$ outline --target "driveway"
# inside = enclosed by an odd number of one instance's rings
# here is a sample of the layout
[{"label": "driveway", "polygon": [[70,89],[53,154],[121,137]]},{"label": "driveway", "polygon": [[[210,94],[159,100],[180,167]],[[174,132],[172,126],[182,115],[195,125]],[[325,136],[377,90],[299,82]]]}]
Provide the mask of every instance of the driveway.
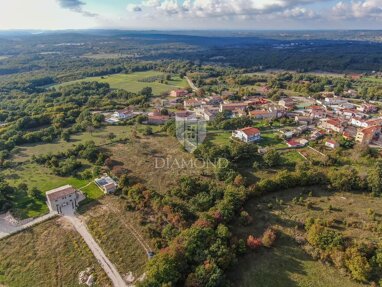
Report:
[{"label": "driveway", "polygon": [[2,214],[0,216],[0,239],[6,237],[23,230],[45,221],[58,215],[54,212],[50,213],[37,218],[24,220],[22,221],[18,221],[15,219],[13,217],[10,213]]},{"label": "driveway", "polygon": [[94,239],[87,229],[86,224],[82,222],[79,218],[75,216],[71,208],[67,208],[63,210],[64,216],[74,227],[76,230],[82,237],[98,261],[101,266],[112,282],[115,287],[125,287],[127,286],[125,282],[114,265],[111,262],[104,253],[101,248]]}]

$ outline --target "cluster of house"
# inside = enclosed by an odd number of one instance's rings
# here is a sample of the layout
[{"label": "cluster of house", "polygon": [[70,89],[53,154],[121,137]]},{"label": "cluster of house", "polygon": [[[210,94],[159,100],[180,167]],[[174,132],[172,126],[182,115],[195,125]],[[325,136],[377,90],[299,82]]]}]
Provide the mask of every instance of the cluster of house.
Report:
[{"label": "cluster of house", "polygon": [[[372,117],[378,110],[377,106],[367,103],[356,105],[341,97],[337,96],[333,93],[322,93],[322,99],[314,101],[310,104],[301,108],[296,108],[296,99],[288,97],[282,98],[277,102],[273,102],[261,96],[249,96],[240,101],[230,101],[232,93],[228,91],[224,91],[219,95],[213,93],[207,97],[197,97],[185,90],[180,89],[169,92],[170,100],[166,99],[150,113],[146,113],[148,124],[159,125],[164,124],[173,117],[182,117],[191,116],[208,121],[213,121],[219,113],[224,113],[232,118],[246,116],[259,120],[271,120],[286,117],[292,118],[301,126],[293,131],[287,131],[282,135],[286,140],[289,147],[298,147],[306,144],[306,139],[297,139],[295,138],[308,129],[312,131],[310,140],[316,140],[328,133],[342,134],[344,138],[354,140],[362,144],[368,145],[379,139],[381,132],[382,118]],[[130,119],[143,112],[135,112],[130,108],[113,113],[106,121],[113,123],[123,120]],[[260,133],[252,137],[253,130],[247,129],[235,131],[233,137],[249,142],[258,140]],[[163,108],[176,107],[182,106],[183,110],[175,113],[163,113]],[[326,146],[337,146],[329,143]]]},{"label": "cluster of house", "polygon": [[[342,137],[348,140],[353,140],[364,145],[369,145],[372,143],[377,143],[381,134],[382,122],[382,118],[373,116],[378,112],[378,107],[370,103],[354,104],[344,98],[337,96],[333,93],[323,93],[323,100],[317,100],[315,104],[302,109],[293,110],[289,115],[293,115],[296,123],[303,125],[301,126],[312,130],[310,140],[316,140],[321,138],[327,134],[342,135]],[[325,145],[330,148],[336,148],[339,144],[333,140],[326,140]],[[298,146],[302,144],[292,139],[291,146]]]}]

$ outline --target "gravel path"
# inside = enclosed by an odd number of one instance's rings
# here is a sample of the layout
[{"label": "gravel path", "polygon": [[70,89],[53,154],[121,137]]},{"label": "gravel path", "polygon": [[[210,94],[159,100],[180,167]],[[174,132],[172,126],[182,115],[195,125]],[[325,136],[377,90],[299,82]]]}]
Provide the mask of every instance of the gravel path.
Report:
[{"label": "gravel path", "polygon": [[114,265],[111,262],[104,253],[101,248],[97,243],[89,232],[87,228],[85,223],[84,223],[77,217],[73,214],[66,214],[64,217],[73,225],[76,230],[82,237],[98,261],[101,266],[112,282],[115,287],[125,287],[127,286],[125,282]]}]

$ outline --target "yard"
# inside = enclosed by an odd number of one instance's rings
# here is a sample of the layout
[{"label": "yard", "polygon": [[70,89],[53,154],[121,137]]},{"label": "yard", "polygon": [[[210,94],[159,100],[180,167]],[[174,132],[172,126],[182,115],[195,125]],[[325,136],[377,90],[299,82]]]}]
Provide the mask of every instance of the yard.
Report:
[{"label": "yard", "polygon": [[[296,226],[304,222],[308,217],[319,218],[324,222],[330,222],[330,227],[339,231],[346,237],[362,240],[378,240],[381,235],[377,228],[382,216],[376,212],[376,218],[371,217],[368,210],[372,209],[377,211],[382,209],[382,200],[359,193],[334,193],[318,187],[300,188],[270,194],[260,199],[253,199],[245,207],[255,221],[248,226],[242,226],[238,223],[234,224],[235,234],[243,239],[250,235],[259,236],[269,225],[278,230],[278,238],[274,247],[268,250],[262,249],[244,256],[230,274],[231,279],[236,281],[237,286],[285,287],[294,286],[308,287],[312,286],[319,287],[359,287],[364,285],[355,282],[332,267],[311,259],[296,242],[294,238],[302,232],[297,230]],[[299,198],[298,204],[293,198]]]},{"label": "yard", "polygon": [[152,81],[156,77],[160,77],[164,75],[164,73],[155,71],[148,71],[146,72],[137,72],[129,74],[116,74],[107,76],[99,77],[90,77],[53,86],[55,88],[81,82],[91,81],[95,81],[110,84],[111,88],[119,89],[123,89],[129,92],[136,93],[140,92],[143,88],[148,87],[152,87],[154,95],[160,95],[175,89],[188,87],[187,81],[177,76],[173,76],[171,80],[166,83],[161,83],[158,81]]},{"label": "yard", "polygon": [[61,177],[54,174],[52,172],[49,168],[33,163],[27,163],[14,168],[12,170],[8,169],[1,172],[1,173],[13,186],[17,186],[22,183],[26,184],[30,190],[35,187],[42,192],[41,198],[33,198],[29,196],[26,191],[17,192],[13,201],[17,203],[14,208],[14,214],[18,217],[23,218],[40,216],[48,212],[48,208],[45,202],[45,192],[55,188],[69,184],[76,188],[80,188],[87,186],[83,191],[91,199],[97,199],[103,196],[103,194],[95,185],[91,184],[88,187],[89,180],[83,180],[72,177]]},{"label": "yard", "polygon": [[0,285],[20,287],[27,286],[84,286],[79,283],[79,273],[89,267],[93,269],[93,273],[96,278],[96,284],[93,286],[112,286],[108,278],[78,233],[65,220],[61,219],[53,219],[0,241]]}]

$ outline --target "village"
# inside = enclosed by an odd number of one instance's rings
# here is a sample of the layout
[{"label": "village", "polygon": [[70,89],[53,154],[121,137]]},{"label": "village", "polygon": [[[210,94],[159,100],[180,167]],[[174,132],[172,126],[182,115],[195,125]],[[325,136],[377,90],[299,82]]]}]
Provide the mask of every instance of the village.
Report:
[{"label": "village", "polygon": [[[255,121],[264,121],[271,122],[275,120],[287,119],[295,124],[275,129],[279,137],[283,139],[289,148],[298,148],[306,146],[312,141],[323,140],[326,147],[333,149],[337,148],[342,140],[382,149],[381,133],[382,119],[378,113],[378,105],[367,102],[354,101],[337,95],[333,92],[322,92],[319,100],[309,97],[284,97],[277,101],[273,101],[267,98],[265,88],[263,93],[246,97],[239,101],[229,100],[235,94],[225,90],[219,95],[212,93],[207,96],[196,96],[188,90],[172,90],[166,99],[156,100],[152,103],[153,111],[145,112],[129,108],[112,113],[110,117],[106,118],[106,122],[114,124],[131,119],[139,115],[144,115],[146,120],[143,122],[149,125],[163,125],[172,119],[196,118],[210,123],[214,121],[219,114],[223,114],[227,118],[234,118],[247,117]],[[237,130],[233,130],[231,139],[248,143],[261,142],[261,133],[260,129],[248,126]]]}]

